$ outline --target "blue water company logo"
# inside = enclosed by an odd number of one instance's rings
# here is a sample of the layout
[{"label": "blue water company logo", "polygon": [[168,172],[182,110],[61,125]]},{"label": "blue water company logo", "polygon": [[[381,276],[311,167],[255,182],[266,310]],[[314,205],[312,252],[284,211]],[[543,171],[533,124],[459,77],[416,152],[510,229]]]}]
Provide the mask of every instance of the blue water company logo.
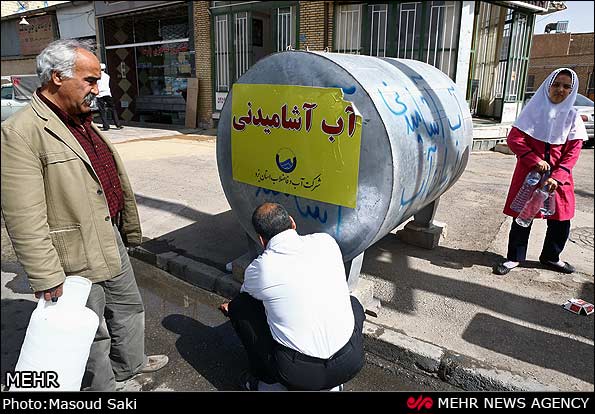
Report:
[{"label": "blue water company logo", "polygon": [[295,170],[297,163],[297,159],[295,155],[291,149],[287,148],[281,148],[276,154],[276,164],[279,169],[284,173],[288,174]]}]

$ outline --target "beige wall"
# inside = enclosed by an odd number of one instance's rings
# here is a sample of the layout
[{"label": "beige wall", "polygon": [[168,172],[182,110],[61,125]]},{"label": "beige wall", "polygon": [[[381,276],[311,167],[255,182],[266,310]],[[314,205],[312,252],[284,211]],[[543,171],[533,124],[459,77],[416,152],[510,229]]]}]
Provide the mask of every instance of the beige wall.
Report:
[{"label": "beige wall", "polygon": [[27,58],[23,59],[1,60],[1,75],[6,76],[20,74],[36,74],[36,58]]}]

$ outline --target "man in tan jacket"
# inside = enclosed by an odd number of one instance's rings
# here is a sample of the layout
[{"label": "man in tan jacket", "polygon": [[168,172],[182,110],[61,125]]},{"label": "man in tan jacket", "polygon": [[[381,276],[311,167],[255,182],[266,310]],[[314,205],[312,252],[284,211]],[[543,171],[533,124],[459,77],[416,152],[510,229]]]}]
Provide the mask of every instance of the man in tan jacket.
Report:
[{"label": "man in tan jacket", "polygon": [[135,199],[123,163],[115,149],[92,122],[91,105],[98,92],[97,81],[101,75],[99,61],[86,45],[74,40],[59,40],[50,44],[37,58],[37,70],[42,86],[33,95],[31,103],[1,125],[1,203],[7,229],[18,258],[25,270],[35,296],[56,301],[62,294],[62,285],[67,275],[76,274],[87,278],[93,282],[87,306],[98,314],[101,322],[92,345],[82,385],[83,390],[114,391],[116,381],[121,381],[143,372],[153,372],[168,363],[165,355],[146,356],[144,350],[144,307],[124,243],[136,245],[141,243],[141,230]]}]

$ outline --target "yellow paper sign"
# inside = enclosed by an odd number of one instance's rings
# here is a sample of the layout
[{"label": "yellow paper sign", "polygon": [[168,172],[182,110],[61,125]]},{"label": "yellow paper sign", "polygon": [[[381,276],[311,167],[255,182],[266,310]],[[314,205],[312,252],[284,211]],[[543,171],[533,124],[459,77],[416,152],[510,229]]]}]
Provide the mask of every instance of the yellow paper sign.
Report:
[{"label": "yellow paper sign", "polygon": [[281,85],[233,84],[231,132],[232,148],[232,170],[234,180],[279,192],[352,208],[356,206],[362,120],[353,103],[344,100],[342,89]]}]

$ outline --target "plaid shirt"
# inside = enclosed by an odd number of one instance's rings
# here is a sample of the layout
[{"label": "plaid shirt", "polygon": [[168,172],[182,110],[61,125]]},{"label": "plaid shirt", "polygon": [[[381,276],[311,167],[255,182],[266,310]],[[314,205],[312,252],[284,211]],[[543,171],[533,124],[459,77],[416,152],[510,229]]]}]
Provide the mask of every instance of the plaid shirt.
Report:
[{"label": "plaid shirt", "polygon": [[114,158],[107,145],[91,126],[93,119],[92,114],[82,115],[79,123],[69,115],[40,93],[39,88],[36,95],[54,112],[67,127],[77,140],[87,155],[96,174],[97,174],[108,204],[110,215],[113,218],[123,209],[124,203],[123,193]]}]

